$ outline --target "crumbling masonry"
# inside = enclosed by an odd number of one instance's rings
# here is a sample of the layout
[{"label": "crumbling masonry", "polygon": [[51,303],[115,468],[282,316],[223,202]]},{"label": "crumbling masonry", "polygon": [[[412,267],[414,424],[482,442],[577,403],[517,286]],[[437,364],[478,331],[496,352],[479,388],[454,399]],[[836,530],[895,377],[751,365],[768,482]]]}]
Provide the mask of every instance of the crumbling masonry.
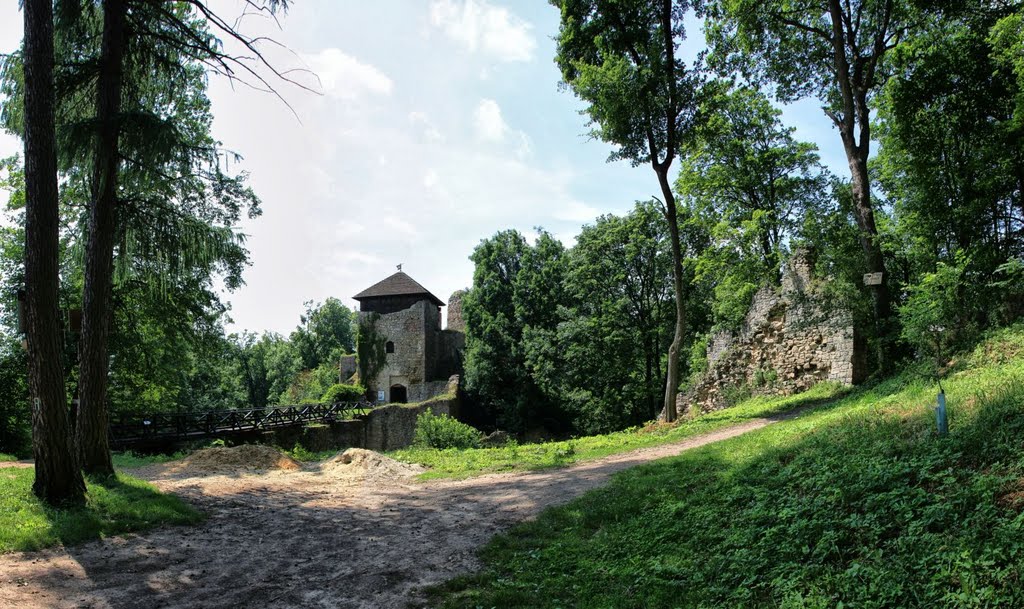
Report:
[{"label": "crumbling masonry", "polygon": [[712,411],[729,406],[738,398],[749,394],[788,395],[801,392],[822,381],[833,381],[848,385],[863,381],[866,365],[864,345],[849,312],[823,303],[820,288],[812,278],[813,256],[807,251],[799,250],[790,258],[780,289],[765,287],[756,293],[741,329],[737,332],[720,332],[712,337],[707,351],[708,369],[689,391],[677,395],[678,412]]}]

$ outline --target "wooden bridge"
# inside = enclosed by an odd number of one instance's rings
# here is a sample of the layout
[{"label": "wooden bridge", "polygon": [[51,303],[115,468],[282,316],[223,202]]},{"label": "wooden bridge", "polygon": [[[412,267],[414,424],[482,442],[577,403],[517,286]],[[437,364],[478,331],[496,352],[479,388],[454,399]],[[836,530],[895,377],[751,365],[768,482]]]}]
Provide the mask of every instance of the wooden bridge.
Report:
[{"label": "wooden bridge", "polygon": [[142,415],[126,415],[114,418],[110,425],[110,435],[112,447],[120,449],[143,444],[157,444],[250,432],[314,423],[324,423],[353,418],[357,413],[375,407],[370,402],[353,402],[351,403],[318,404],[197,412],[173,413],[157,413]]}]

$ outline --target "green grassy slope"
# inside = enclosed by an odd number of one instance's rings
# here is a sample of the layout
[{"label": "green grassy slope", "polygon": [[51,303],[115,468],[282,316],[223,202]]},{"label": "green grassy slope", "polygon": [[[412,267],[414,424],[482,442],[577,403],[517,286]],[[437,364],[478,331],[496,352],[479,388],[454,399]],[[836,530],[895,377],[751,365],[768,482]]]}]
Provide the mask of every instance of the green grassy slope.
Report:
[{"label": "green grassy slope", "polygon": [[0,553],[23,550],[33,550],[61,543],[67,545],[126,532],[140,530],[163,524],[192,524],[202,520],[203,516],[175,496],[161,493],[153,485],[120,473],[115,480],[99,482],[89,481],[87,505],[80,509],[56,510],[45,506],[30,492],[35,473],[32,468],[0,468]]},{"label": "green grassy slope", "polygon": [[736,407],[704,415],[673,425],[655,425],[602,435],[582,437],[570,440],[521,445],[513,443],[502,447],[471,449],[440,449],[413,447],[392,452],[389,456],[407,462],[420,464],[431,468],[420,478],[462,478],[491,472],[532,470],[565,466],[579,461],[598,458],[621,452],[673,442],[751,420],[821,403],[848,391],[837,384],[823,383],[800,395],[774,399],[762,398],[751,399]]},{"label": "green grassy slope", "polygon": [[1024,328],[1019,326],[994,337],[962,360],[944,381],[950,408],[950,437],[942,439],[933,434],[935,386],[909,373],[818,407],[812,414],[619,474],[611,484],[495,539],[482,552],[484,570],[434,590],[439,604],[458,607],[1024,607]]}]

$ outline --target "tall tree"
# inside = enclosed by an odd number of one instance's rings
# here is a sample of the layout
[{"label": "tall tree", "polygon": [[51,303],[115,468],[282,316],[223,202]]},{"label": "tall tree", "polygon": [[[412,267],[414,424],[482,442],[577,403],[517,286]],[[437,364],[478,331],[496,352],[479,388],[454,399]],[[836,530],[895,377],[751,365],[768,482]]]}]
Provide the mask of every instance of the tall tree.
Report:
[{"label": "tall tree", "polygon": [[[238,286],[245,258],[239,235],[231,228],[242,207],[249,205],[251,215],[258,212],[254,195],[244,185],[244,178],[230,178],[221,171],[218,144],[209,135],[209,103],[205,96],[204,68],[238,80],[247,74],[256,86],[268,84],[253,64],[270,68],[257,47],[257,39],[245,35],[198,0],[174,4],[129,0],[105,0],[101,3],[71,1],[59,3],[64,29],[62,89],[63,118],[67,121],[64,169],[72,183],[83,184],[91,196],[87,223],[80,386],[81,404],[77,438],[85,469],[93,473],[113,473],[106,441],[110,326],[115,314],[112,296],[119,273],[121,286],[131,274],[148,276],[154,291],[167,292],[168,284],[191,281],[198,271],[208,278],[214,267],[225,269],[228,288]],[[228,54],[209,29],[214,28],[243,46],[251,57]],[[283,0],[248,3],[274,11],[288,6]],[[92,116],[81,111],[91,104],[96,110]]]},{"label": "tall tree", "polygon": [[470,256],[474,264],[473,286],[464,297],[463,308],[467,329],[465,363],[467,391],[484,406],[491,418],[500,426],[520,432],[525,426],[519,391],[507,391],[511,387],[521,388],[528,382],[522,357],[522,326],[516,322],[514,299],[514,282],[522,266],[523,254],[529,246],[518,231],[511,230],[502,232],[482,241]]},{"label": "tall tree", "polygon": [[113,254],[116,231],[116,210],[118,197],[119,145],[122,85],[126,42],[126,20],[127,6],[123,0],[103,0],[103,28],[97,88],[96,113],[97,130],[93,152],[92,199],[89,208],[88,235],[85,251],[85,276],[83,298],[83,321],[80,354],[81,381],[79,385],[80,402],[75,432],[77,448],[83,470],[89,474],[114,475],[108,440],[107,386],[109,361],[108,350],[109,329],[113,315],[111,301],[113,278]]},{"label": "tall tree", "polygon": [[327,362],[336,367],[338,357],[343,354],[352,353],[354,349],[354,314],[337,298],[329,297],[322,303],[304,302],[305,312],[300,318],[301,324],[290,336],[291,341],[299,351],[306,369],[313,369]]},{"label": "tall tree", "polygon": [[[1002,281],[1002,265],[1024,257],[1024,132],[1020,120],[1020,82],[1012,64],[1004,63],[1001,49],[1001,26],[1020,18],[1020,10],[998,3],[976,2],[961,13],[943,15],[915,31],[893,53],[894,74],[877,100],[880,150],[873,167],[894,211],[893,233],[899,244],[896,260],[906,289],[919,301],[935,304],[940,295],[919,285],[930,280],[959,278],[952,292],[959,304],[947,310],[955,315],[933,326],[943,326],[953,344],[957,335],[968,341],[974,328],[983,327],[988,321],[1010,321],[1018,295],[1011,290],[999,290],[994,284]],[[1018,41],[1011,56],[1020,57]]]},{"label": "tall tree", "polygon": [[556,60],[564,81],[588,106],[585,111],[593,126],[592,135],[619,147],[610,155],[612,160],[627,159],[637,166],[648,162],[656,174],[662,195],[663,213],[667,221],[672,255],[673,281],[676,309],[674,337],[669,349],[663,407],[665,420],[672,421],[676,418],[675,400],[679,384],[679,358],[686,327],[686,288],[684,284],[678,213],[669,173],[683,139],[693,124],[698,104],[698,71],[687,67],[677,55],[679,45],[685,37],[684,17],[691,4],[688,0],[550,0],[562,12]]},{"label": "tall tree", "polygon": [[[889,75],[884,59],[910,29],[913,12],[905,0],[713,0],[706,6],[708,41],[713,50],[713,63],[727,70],[737,69],[760,84],[773,84],[778,99],[788,102],[807,97],[815,97],[822,102],[824,111],[839,132],[850,169],[855,219],[857,223],[867,273],[882,273],[883,281],[870,286],[877,338],[885,337],[892,308],[884,257],[875,216],[868,165],[871,139],[871,102]],[[879,348],[879,366],[884,364],[885,350]]]},{"label": "tall tree", "polygon": [[560,397],[573,412],[577,431],[602,433],[651,420],[661,408],[664,352],[671,339],[668,332],[673,314],[671,257],[666,222],[654,201],[639,203],[625,216],[604,215],[583,229],[570,253],[565,288],[571,296],[558,329],[557,349],[562,358],[558,377],[550,380],[559,386]]},{"label": "tall tree", "polygon": [[51,505],[84,504],[85,486],[72,445],[61,357],[58,305],[58,194],[53,73],[54,57],[52,4],[50,0],[27,0],[23,3],[24,19],[24,71],[25,75],[24,130],[26,200],[26,238],[25,253],[26,317],[35,474],[32,492]]},{"label": "tall tree", "polygon": [[788,243],[794,238],[805,213],[819,208],[829,193],[828,177],[820,164],[814,144],[796,141],[793,136],[794,129],[782,126],[780,113],[763,94],[752,88],[742,87],[710,98],[703,103],[706,119],[696,130],[696,135],[685,145],[677,189],[706,227],[714,233],[714,243],[699,255],[699,273],[714,285],[716,324],[733,327],[742,322],[754,293],[764,284],[779,285]]},{"label": "tall tree", "polygon": [[554,350],[559,308],[565,304],[563,282],[566,260],[564,245],[541,229],[533,246],[519,232],[509,229],[482,241],[470,257],[475,265],[472,287],[464,298],[463,307],[467,328],[465,366],[467,392],[482,405],[492,422],[505,429],[522,432],[540,425],[550,431],[560,431],[566,427],[564,413],[551,392],[545,392],[541,379],[550,376],[559,356]]}]

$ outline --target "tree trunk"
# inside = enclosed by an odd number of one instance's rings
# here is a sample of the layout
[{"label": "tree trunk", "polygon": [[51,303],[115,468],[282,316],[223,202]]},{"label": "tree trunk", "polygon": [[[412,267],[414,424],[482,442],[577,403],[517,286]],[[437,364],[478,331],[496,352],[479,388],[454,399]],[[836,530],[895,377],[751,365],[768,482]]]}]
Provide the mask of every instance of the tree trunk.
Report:
[{"label": "tree trunk", "polygon": [[[851,66],[847,53],[849,47],[855,47],[855,41],[848,40],[847,19],[839,0],[829,0],[828,7],[832,28],[833,63],[842,104],[841,114],[826,112],[840,132],[851,173],[851,185],[855,219],[859,230],[859,237],[865,257],[866,268],[869,273],[882,273],[879,285],[868,286],[872,297],[875,332],[878,346],[878,370],[885,370],[888,350],[886,343],[891,306],[884,265],[884,261],[874,217],[867,164],[870,144],[870,111],[867,92],[872,85],[873,64],[865,68],[864,59],[854,52],[856,66]],[[880,61],[885,48],[876,46],[872,62]],[[887,15],[891,15],[892,8],[890,3],[887,7]]]},{"label": "tree trunk", "polygon": [[113,251],[115,237],[119,155],[118,143],[125,36],[125,20],[126,8],[123,0],[103,0],[104,23],[97,100],[97,116],[98,132],[96,139],[88,238],[86,247],[81,354],[80,406],[76,430],[77,446],[85,473],[100,475],[114,475],[108,437],[108,416],[106,400],[109,361],[108,342],[112,313],[112,297]]},{"label": "tree trunk", "polygon": [[665,213],[668,224],[671,244],[674,287],[676,310],[676,320],[673,340],[669,348],[663,409],[664,420],[669,423],[677,419],[676,398],[679,382],[679,355],[685,330],[685,293],[683,287],[681,246],[676,205],[668,177],[668,167],[661,167],[656,170],[665,201]]},{"label": "tree trunk", "polygon": [[52,0],[24,0],[24,130],[26,202],[25,235],[26,330],[35,471],[33,493],[52,506],[84,504],[85,486],[71,442],[67,403],[61,359],[61,331],[58,312],[59,258],[58,229],[59,225],[53,72],[54,54]]},{"label": "tree trunk", "polygon": [[891,302],[883,255],[880,244],[872,206],[866,154],[861,155],[859,147],[846,146],[852,178],[851,185],[855,220],[858,226],[860,243],[865,256],[866,267],[869,273],[881,273],[882,280],[880,284],[868,286],[872,299],[876,345],[877,370],[886,371],[891,343],[887,338],[890,332]]}]

